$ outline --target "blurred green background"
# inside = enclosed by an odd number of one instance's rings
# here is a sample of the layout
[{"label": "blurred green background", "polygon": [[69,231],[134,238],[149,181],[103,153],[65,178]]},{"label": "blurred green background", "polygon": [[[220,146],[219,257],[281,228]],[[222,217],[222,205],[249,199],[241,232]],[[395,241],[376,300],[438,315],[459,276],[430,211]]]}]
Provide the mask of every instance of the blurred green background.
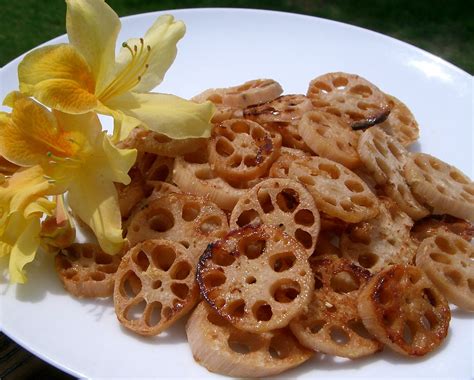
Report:
[{"label": "blurred green background", "polygon": [[[470,73],[474,74],[474,7],[472,1],[450,0],[381,0],[377,1],[349,0],[284,0],[280,1],[260,0],[239,0],[227,1],[205,0],[201,1],[181,0],[108,0],[109,4],[122,16],[158,10],[201,7],[236,7],[270,9],[311,15],[340,21],[377,31],[410,43],[441,57]],[[17,56],[39,44],[64,33],[65,2],[61,0],[18,0],[14,1],[0,0],[0,67]]]}]

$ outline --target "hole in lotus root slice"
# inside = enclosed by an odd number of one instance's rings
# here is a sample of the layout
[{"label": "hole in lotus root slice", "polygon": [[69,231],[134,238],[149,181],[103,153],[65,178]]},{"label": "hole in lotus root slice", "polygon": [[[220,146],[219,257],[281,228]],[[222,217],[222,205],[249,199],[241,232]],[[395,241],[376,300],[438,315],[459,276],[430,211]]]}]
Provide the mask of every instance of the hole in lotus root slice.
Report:
[{"label": "hole in lotus root slice", "polygon": [[172,283],[170,288],[173,294],[179,298],[179,299],[183,300],[187,298],[190,292],[189,286],[183,283],[173,282],[175,283]]},{"label": "hole in lotus root slice", "polygon": [[174,262],[176,258],[176,253],[175,248],[165,245],[156,245],[151,253],[151,258],[154,266],[159,269],[166,272],[170,269]]},{"label": "hole in lotus root slice", "polygon": [[273,205],[271,197],[268,191],[269,190],[264,189],[262,190],[257,192],[257,199],[263,212],[267,214],[272,212],[275,209]]},{"label": "hole in lotus root slice", "polygon": [[286,280],[281,280],[273,284],[271,292],[273,297],[277,302],[282,303],[290,303],[294,301],[298,296],[300,294],[301,290],[299,283],[293,280],[285,279]]},{"label": "hole in lotus root slice", "polygon": [[270,257],[269,263],[271,268],[276,272],[283,272],[292,268],[296,261],[296,258],[292,252],[281,252],[283,253],[276,254]]},{"label": "hole in lotus root slice", "polygon": [[310,83],[307,94],[315,108],[338,114],[355,129],[366,128],[384,121],[388,116],[390,112],[390,106],[383,92],[374,85],[365,79],[357,75],[339,72],[328,73],[313,79]]},{"label": "hole in lotus root slice", "polygon": [[192,221],[196,219],[200,212],[200,207],[199,203],[191,202],[193,203],[189,202],[183,205],[182,214],[183,221],[184,220],[188,222]]},{"label": "hole in lotus root slice", "polygon": [[279,192],[276,196],[276,202],[279,208],[283,211],[288,213],[292,213],[299,206],[300,202],[298,193],[293,189],[289,188],[285,188]]},{"label": "hole in lotus root slice", "polygon": [[[247,226],[230,232],[227,237],[210,245],[200,259],[198,264],[197,279],[203,297],[219,314],[227,318],[237,327],[246,331],[259,332],[266,331],[286,325],[292,317],[299,312],[299,307],[303,307],[308,302],[309,293],[313,286],[313,278],[307,261],[305,252],[297,242],[276,228],[263,224],[256,226]],[[224,300],[223,305],[232,305],[235,300],[242,300],[247,304],[252,306],[244,310],[244,314],[237,319],[227,311],[227,306],[219,307],[216,301],[220,299]],[[270,320],[255,320],[256,311],[254,307],[256,299],[270,306],[273,316]],[[213,273],[223,273],[224,276],[215,275],[219,278],[225,278],[225,282],[220,281],[218,286],[211,288],[206,281],[208,272]]]},{"label": "hole in lotus root slice", "polygon": [[242,212],[239,216],[236,222],[239,228],[251,224],[256,225],[261,223],[261,220],[257,211],[253,209],[249,209]]},{"label": "hole in lotus root slice", "polygon": [[294,220],[296,223],[305,226],[311,226],[315,223],[316,219],[314,215],[313,211],[306,209],[301,209],[295,213]]},{"label": "hole in lotus root slice", "polygon": [[330,281],[330,285],[333,290],[337,293],[347,293],[358,290],[360,287],[360,281],[358,277],[354,274],[350,272],[346,271],[341,271],[333,276]]},{"label": "hole in lotus root slice", "polygon": [[[261,177],[267,173],[272,163],[278,157],[281,144],[281,136],[267,131],[263,127],[256,123],[249,120],[237,119],[224,121],[224,122],[214,127],[208,149],[209,155],[209,162],[214,172],[221,177],[230,181],[248,181]],[[225,147],[220,141],[224,141],[222,135],[227,133],[228,129],[235,133],[235,137],[233,141],[226,139]]]},{"label": "hole in lotus root slice", "polygon": [[206,218],[202,220],[200,224],[199,229],[203,235],[209,235],[217,231],[222,230],[223,224],[223,220],[221,216],[214,215]]},{"label": "hole in lotus root slice", "polygon": [[82,298],[108,297],[112,295],[114,286],[115,274],[118,268],[122,255],[109,255],[102,251],[98,245],[91,243],[76,243],[67,248],[60,251],[55,258],[55,269],[65,289],[74,296]]},{"label": "hole in lotus root slice", "polygon": [[170,272],[170,276],[172,279],[179,280],[183,280],[187,278],[190,274],[192,272],[192,268],[189,262],[185,261],[180,261],[176,263],[175,263],[171,269]]},{"label": "hole in lotus root slice", "polygon": [[330,334],[331,340],[335,343],[339,345],[343,345],[347,344],[350,340],[350,338],[348,334],[341,328],[337,326],[332,326],[330,329]]},{"label": "hole in lotus root slice", "polygon": [[174,227],[175,223],[174,218],[171,212],[165,209],[158,209],[154,214],[148,223],[151,229],[157,232],[165,232],[169,230]]},{"label": "hole in lotus root slice", "polygon": [[124,316],[127,321],[139,320],[143,318],[143,314],[144,314],[147,303],[144,299],[136,298],[125,310],[125,316]]},{"label": "hole in lotus root slice", "polygon": [[[358,309],[366,329],[379,340],[394,350],[404,355],[415,356],[422,356],[438,347],[446,336],[450,319],[450,313],[447,301],[433,285],[419,268],[408,265],[393,265],[376,274],[361,291],[358,300]],[[390,294],[390,300],[384,304],[379,301],[381,293]],[[422,320],[421,316],[429,316],[430,329],[428,331]],[[416,320],[412,319],[414,315],[420,316]],[[408,296],[410,302],[405,302]]]},{"label": "hole in lotus root slice", "polygon": [[148,326],[152,327],[155,326],[161,321],[162,317],[162,304],[159,302],[154,302],[150,304],[146,307],[145,314],[145,322]]},{"label": "hole in lotus root slice", "polygon": [[256,334],[241,332],[233,331],[230,335],[227,341],[229,348],[234,352],[241,355],[245,355],[258,350],[262,348],[262,341]]},{"label": "hole in lotus root slice", "polygon": [[242,299],[238,299],[226,304],[225,310],[227,315],[234,319],[237,318],[241,318],[244,316],[245,312],[245,301]]},{"label": "hole in lotus root slice", "polygon": [[248,259],[253,260],[258,258],[264,253],[266,246],[266,240],[262,239],[242,239],[239,244],[239,249],[242,254],[245,255]]}]

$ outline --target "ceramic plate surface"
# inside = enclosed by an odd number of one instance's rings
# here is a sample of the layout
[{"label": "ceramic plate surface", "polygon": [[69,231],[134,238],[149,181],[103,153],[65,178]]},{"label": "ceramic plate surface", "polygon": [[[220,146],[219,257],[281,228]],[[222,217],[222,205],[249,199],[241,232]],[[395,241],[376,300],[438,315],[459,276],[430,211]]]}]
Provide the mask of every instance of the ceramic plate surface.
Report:
[{"label": "ceramic plate surface", "polygon": [[[187,24],[187,34],[179,44],[178,57],[158,90],[189,98],[207,88],[231,86],[254,78],[273,78],[281,83],[286,93],[305,93],[311,79],[326,72],[341,71],[359,74],[407,104],[417,118],[421,128],[421,138],[414,148],[434,155],[456,166],[473,178],[473,148],[472,97],[473,77],[439,58],[407,44],[373,32],[339,23],[301,15],[255,10],[217,9],[192,9],[138,15],[124,18],[119,42],[131,37],[142,36],[159,14],[170,13]],[[5,333],[27,349],[56,366],[76,376],[92,378],[218,378],[195,362],[186,341],[183,321],[158,337],[144,339],[125,331],[117,322],[111,300],[77,300],[65,292],[55,274],[51,258],[40,255],[40,259],[27,267],[30,283],[16,287],[0,282],[1,306],[0,325]],[[352,361],[319,356],[282,376],[302,379],[345,378],[473,378],[473,315],[454,309],[448,337],[442,347],[432,354],[420,359],[409,359],[398,356],[389,350],[366,359]],[[21,56],[0,70],[0,99],[17,87],[17,67]],[[66,42],[64,35],[47,43]],[[110,120],[104,120],[107,126],[111,126]]]}]

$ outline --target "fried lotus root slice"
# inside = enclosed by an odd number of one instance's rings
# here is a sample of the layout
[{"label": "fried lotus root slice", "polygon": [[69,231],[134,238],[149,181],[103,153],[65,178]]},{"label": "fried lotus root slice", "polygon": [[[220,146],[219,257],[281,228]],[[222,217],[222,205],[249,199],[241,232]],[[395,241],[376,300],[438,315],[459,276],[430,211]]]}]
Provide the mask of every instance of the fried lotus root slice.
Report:
[{"label": "fried lotus root slice", "polygon": [[386,95],[391,110],[389,115],[385,121],[376,126],[383,129],[385,133],[393,137],[401,144],[406,147],[418,140],[419,136],[419,126],[413,114],[405,104],[395,97],[390,95]]},{"label": "fried lotus root slice", "polygon": [[84,298],[108,297],[113,294],[114,283],[117,270],[121,260],[122,254],[113,255],[105,254],[98,245],[90,243],[76,243],[65,249],[61,250],[55,258],[55,265],[56,271],[65,289],[70,293],[77,297]]},{"label": "fried lotus root slice", "polygon": [[128,253],[124,256],[117,272],[114,290],[114,304],[117,317],[122,325],[133,332],[146,336],[157,335],[166,329],[193,308],[199,298],[199,293],[195,278],[195,265],[196,261],[192,254],[179,244],[168,240],[147,240],[130,249]]},{"label": "fried lotus root slice", "polygon": [[474,225],[468,221],[445,214],[440,216],[435,215],[424,218],[416,222],[411,230],[411,234],[414,239],[420,243],[425,239],[429,237],[435,236],[440,232],[450,232],[456,234],[469,242],[471,241],[474,236]]},{"label": "fried lotus root slice", "polygon": [[246,378],[258,378],[275,375],[297,366],[312,357],[313,352],[300,345],[288,328],[280,329],[257,334],[236,329],[225,319],[217,314],[204,300],[196,308],[191,315],[186,325],[186,332],[188,340],[194,359],[211,372],[233,377]]},{"label": "fried lotus root slice", "polygon": [[152,153],[142,152],[138,152],[137,158],[135,166],[141,173],[143,178],[147,181],[157,181],[170,182],[174,165],[174,158],[161,156]]},{"label": "fried lotus root slice", "polygon": [[279,83],[271,79],[258,79],[254,80],[248,81],[240,85],[224,89],[222,96],[222,103],[229,106],[234,107],[245,108],[252,105],[260,104],[271,101],[282,94],[283,90]]},{"label": "fried lotus root slice", "polygon": [[312,195],[315,201],[318,210],[349,223],[355,223],[372,218],[378,213],[379,202],[377,198],[363,181],[351,171],[342,165],[333,161],[319,157],[313,157],[306,159],[295,160],[290,166],[288,177],[300,181],[308,190]]},{"label": "fried lotus root slice", "polygon": [[358,296],[362,287],[366,284],[371,275],[368,271],[344,259],[332,259],[326,258],[312,261],[312,268],[316,281],[312,300],[306,311],[291,321],[290,328],[301,344],[313,350],[327,354],[355,359],[361,357],[370,355],[382,349],[382,345],[366,331],[360,318],[357,307]]},{"label": "fried lotus root slice", "polygon": [[146,197],[145,186],[145,181],[140,171],[136,167],[132,167],[132,169],[128,173],[131,179],[130,183],[128,185],[124,185],[120,183],[114,183],[117,191],[120,213],[123,219],[125,219],[129,217],[134,207],[142,200]]},{"label": "fried lotus root slice", "polygon": [[420,269],[414,266],[395,265],[387,268],[376,274],[361,291],[358,300],[358,310],[364,324],[368,331],[380,341],[402,355],[413,356],[422,356],[436,349],[446,337],[451,317],[449,306],[445,298]]},{"label": "fried lotus root slice", "polygon": [[345,121],[329,113],[317,110],[306,113],[299,122],[298,129],[300,135],[305,143],[316,155],[327,158],[342,164],[351,169],[360,165],[359,155],[357,151],[358,134],[349,127]]},{"label": "fried lotus root slice", "polygon": [[209,144],[209,162],[213,171],[221,177],[231,181],[248,181],[258,178],[267,174],[270,167],[277,157],[278,157],[281,145],[281,136],[273,132],[268,131],[258,124],[249,120],[239,119],[234,119],[225,121],[219,125],[214,127],[211,140]]},{"label": "fried lotus root slice", "polygon": [[396,264],[412,264],[416,251],[417,246],[411,238],[410,231],[413,225],[413,221],[409,216],[399,209],[395,203],[389,199],[385,199],[380,202],[380,209],[379,213],[375,218],[349,226],[345,232],[341,235],[340,242],[340,249],[344,257],[375,273],[389,265]]},{"label": "fried lotus root slice", "polygon": [[435,285],[448,300],[459,307],[470,311],[474,311],[474,247],[468,242],[461,237],[455,234],[447,232],[439,232],[437,235],[426,239],[422,242],[418,249],[416,257],[416,265],[421,268]]},{"label": "fried lotus root slice", "polygon": [[160,156],[175,157],[202,149],[206,144],[206,138],[200,138],[178,139],[172,139],[164,135],[142,127],[137,127],[132,130],[127,138],[120,143],[123,148],[134,148],[141,152],[146,152],[155,154]]},{"label": "fried lotus root slice", "polygon": [[224,104],[223,103],[223,94],[226,89],[222,88],[212,88],[206,90],[190,99],[197,103],[203,103],[207,101],[211,101],[216,107],[215,112],[211,120],[212,123],[220,123],[225,120],[236,118],[243,118],[243,109],[240,107],[234,107]]},{"label": "fried lotus root slice", "polygon": [[404,175],[413,192],[427,204],[431,207],[433,214],[447,214],[474,222],[474,184],[469,177],[468,177],[458,169],[430,155],[422,153],[413,153],[405,166]]},{"label": "fried lotus root slice", "polygon": [[230,228],[235,229],[251,224],[266,224],[280,228],[299,242],[306,249],[308,258],[313,252],[320,229],[320,217],[314,201],[310,193],[299,182],[287,179],[279,179],[275,178],[265,180],[256,185],[242,197],[233,209],[230,219]]},{"label": "fried lotus root slice", "polygon": [[282,95],[270,102],[255,106],[249,107],[244,110],[244,117],[254,121],[262,125],[270,124],[276,122],[298,122],[305,113],[313,109],[310,99],[301,94],[292,94],[288,95]]},{"label": "fried lotus root slice", "polygon": [[381,186],[387,195],[397,203],[401,210],[408,214],[412,219],[417,220],[427,216],[429,212],[415,197],[404,176],[404,168],[409,159],[409,153],[398,141],[381,130],[376,128],[371,128],[363,133],[359,140],[358,147],[359,156],[377,184]]},{"label": "fried lotus root slice", "polygon": [[315,108],[324,110],[346,120],[354,130],[363,129],[384,121],[388,116],[390,112],[390,106],[384,93],[373,84],[361,77],[357,75],[339,72],[325,74],[314,79],[310,83],[307,94]]},{"label": "fried lotus root slice", "polygon": [[265,225],[248,226],[232,231],[223,239],[210,244],[198,262],[197,278],[202,296],[217,312],[239,329],[251,332],[264,332],[284,327],[309,304],[314,286],[314,281],[304,248],[294,239],[277,228]]},{"label": "fried lotus root slice", "polygon": [[196,257],[200,256],[208,243],[224,236],[228,231],[227,217],[224,212],[213,203],[201,197],[185,194],[172,193],[149,202],[146,207],[135,214],[128,228],[127,239],[132,246],[140,242],[151,239],[168,239],[179,243],[194,253]]},{"label": "fried lotus root slice", "polygon": [[176,157],[173,173],[173,182],[177,184],[182,191],[188,193],[204,197],[213,202],[221,208],[225,210],[232,210],[238,201],[254,183],[258,183],[258,179],[250,182],[240,181],[233,183],[218,176],[213,172],[209,163],[200,161],[196,162],[189,160],[185,157]]},{"label": "fried lotus root slice", "polygon": [[270,168],[269,173],[269,177],[280,178],[288,178],[289,167],[292,162],[297,159],[308,157],[310,155],[305,151],[298,149],[291,148],[285,147],[280,148],[280,155],[275,161]]}]

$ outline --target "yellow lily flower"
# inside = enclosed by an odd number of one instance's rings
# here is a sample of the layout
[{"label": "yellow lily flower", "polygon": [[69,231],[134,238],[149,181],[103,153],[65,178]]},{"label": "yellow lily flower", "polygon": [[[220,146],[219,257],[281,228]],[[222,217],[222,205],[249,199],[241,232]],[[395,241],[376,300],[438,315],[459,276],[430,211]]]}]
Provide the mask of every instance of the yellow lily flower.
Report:
[{"label": "yellow lily flower", "polygon": [[116,59],[115,54],[116,41],[121,25],[118,16],[104,1],[92,0],[66,0],[67,5],[66,26],[70,43],[39,48],[29,53],[19,65],[18,72],[21,92],[34,97],[47,106],[66,113],[78,114],[93,111],[112,116],[115,121],[115,136],[122,139],[136,126],[141,125],[172,138],[179,139],[195,137],[210,137],[210,121],[215,107],[210,103],[198,104],[172,95],[149,92],[162,81],[166,72],[174,60],[177,52],[176,44],[185,34],[185,25],[169,15],[160,16],[141,39],[131,39],[124,43]]},{"label": "yellow lily flower", "polygon": [[121,249],[124,242],[122,235],[120,214],[117,194],[114,182],[127,184],[131,181],[127,173],[136,160],[136,149],[118,149],[110,140],[106,133],[101,130],[101,125],[96,113],[87,113],[78,115],[66,114],[55,110],[51,112],[43,106],[17,92],[13,92],[7,96],[4,103],[13,108],[12,114],[0,113],[0,154],[13,163],[23,166],[39,165],[52,186],[48,194],[58,194],[68,191],[68,202],[75,215],[89,225],[94,232],[102,249],[109,254],[117,253]]},{"label": "yellow lily flower", "polygon": [[5,178],[0,187],[0,257],[9,256],[9,265],[10,281],[22,283],[26,281],[24,266],[33,260],[40,243],[39,233],[40,229],[40,219],[43,214],[50,214],[55,206],[54,202],[49,201],[45,196],[51,191],[52,184],[45,178],[45,174],[40,166],[17,170],[11,177]]}]

